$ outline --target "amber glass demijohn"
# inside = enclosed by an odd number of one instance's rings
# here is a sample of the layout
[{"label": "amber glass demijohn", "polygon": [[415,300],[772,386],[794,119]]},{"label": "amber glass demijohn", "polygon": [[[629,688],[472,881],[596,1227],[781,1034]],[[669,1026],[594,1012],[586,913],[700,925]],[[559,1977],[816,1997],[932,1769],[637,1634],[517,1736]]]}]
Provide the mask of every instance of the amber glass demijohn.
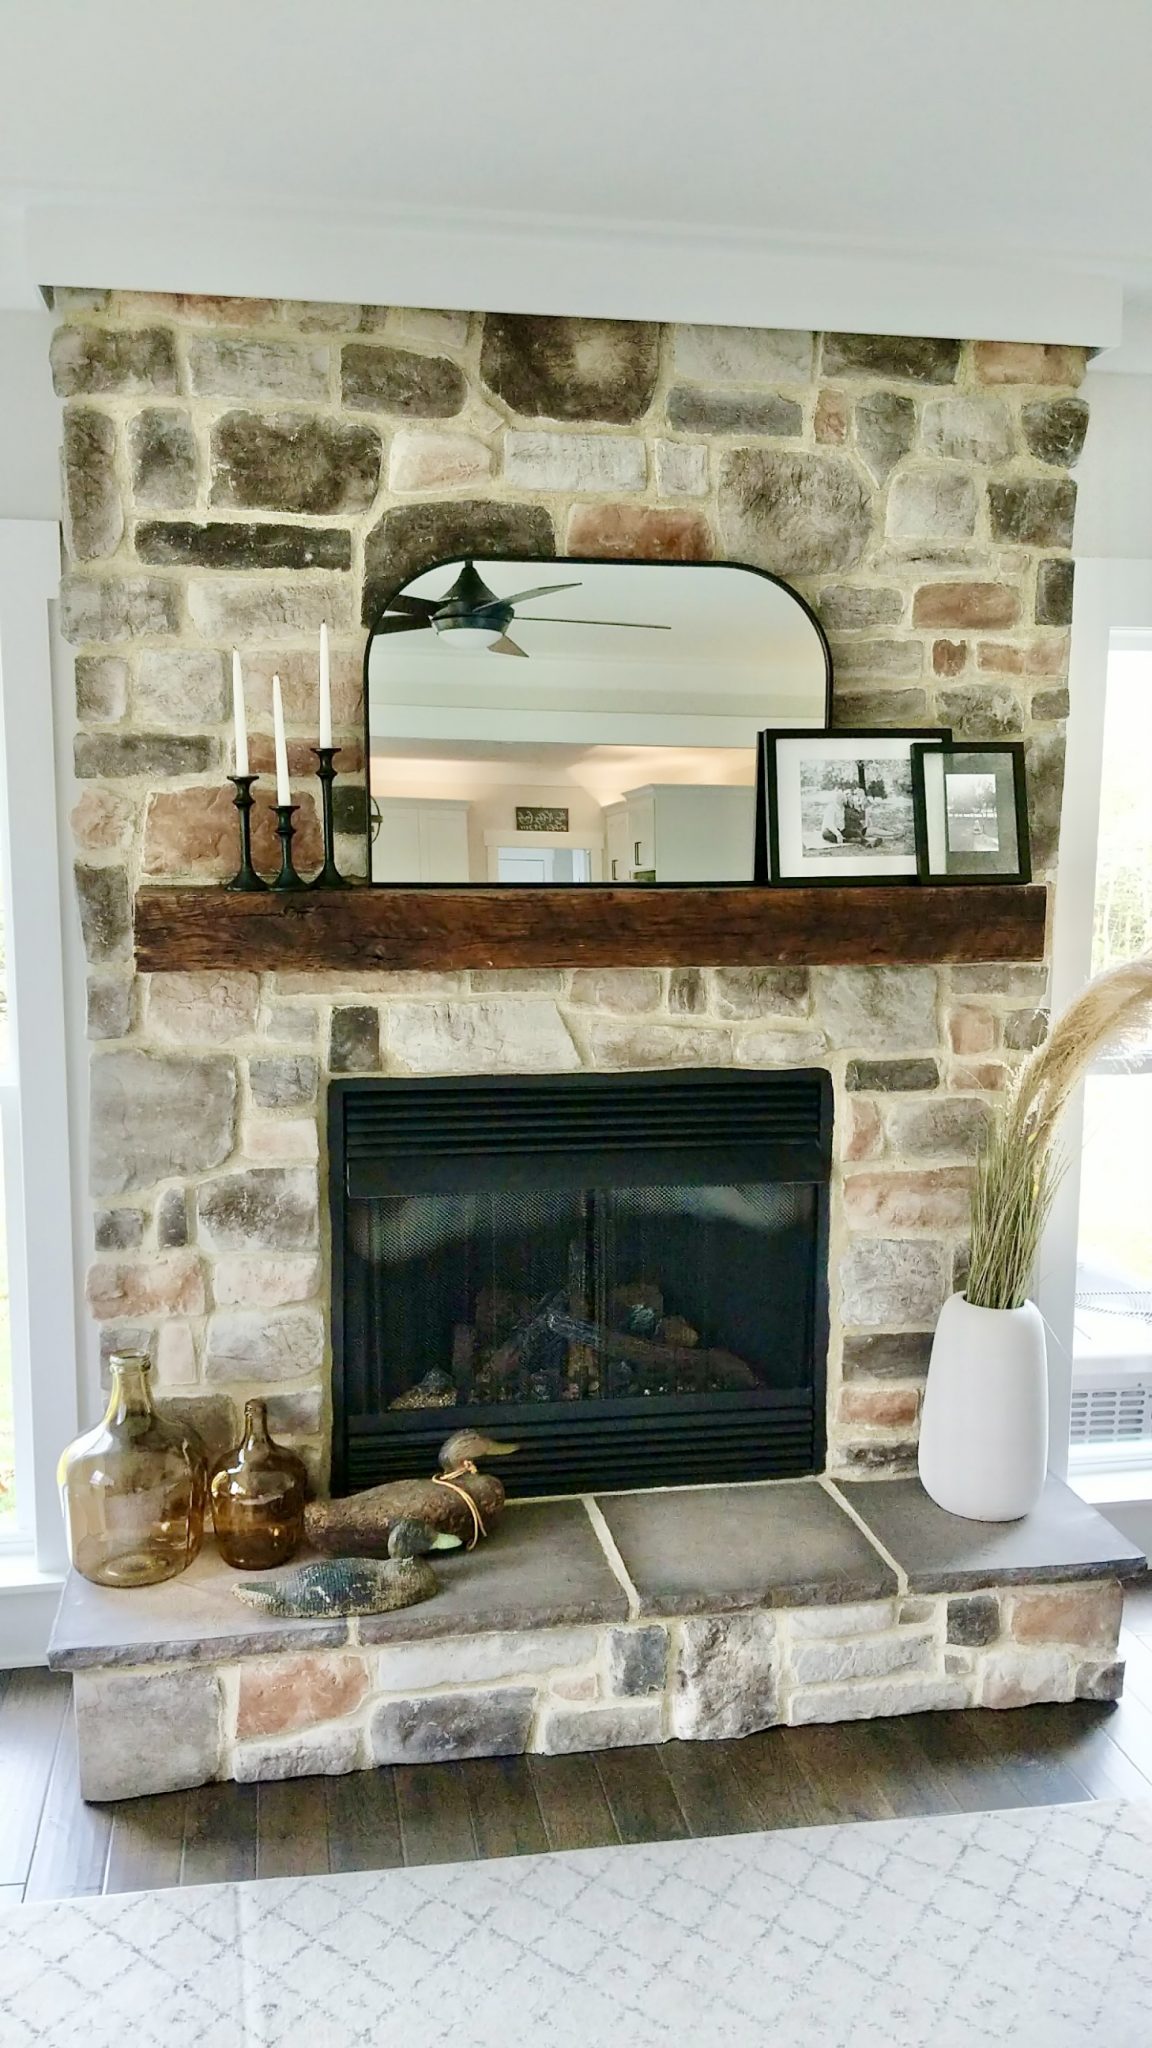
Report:
[{"label": "amber glass demijohn", "polygon": [[150,1585],[176,1576],[194,1560],[202,1544],[207,1488],[205,1448],[194,1431],[161,1418],[154,1409],[149,1389],[150,1363],[145,1356],[124,1353],[111,1356],[112,1391],[102,1423],[63,1452],[58,1471],[72,1563],[80,1574],[98,1584],[120,1588]]},{"label": "amber glass demijohn", "polygon": [[268,1433],[266,1402],[252,1399],[246,1403],[243,1442],[215,1465],[210,1484],[211,1503],[218,1548],[227,1564],[245,1570],[269,1569],[290,1559],[302,1540],[304,1509],[308,1496],[307,1466],[295,1452],[273,1440]]}]

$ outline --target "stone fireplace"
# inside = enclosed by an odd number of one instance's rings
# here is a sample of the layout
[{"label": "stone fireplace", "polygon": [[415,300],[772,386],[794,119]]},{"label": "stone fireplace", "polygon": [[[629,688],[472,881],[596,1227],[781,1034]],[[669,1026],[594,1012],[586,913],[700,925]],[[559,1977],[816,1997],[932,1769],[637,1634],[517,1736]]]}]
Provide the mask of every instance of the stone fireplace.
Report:
[{"label": "stone fireplace", "polygon": [[[835,1103],[828,1203],[827,1470],[848,1476],[909,1470],[932,1321],[961,1268],[968,1164],[1012,1063],[1042,1028],[1045,964],[851,968],[736,966],[320,972],[134,974],[131,923],[135,889],[153,879],[216,883],[235,865],[225,690],[229,648],[243,654],[255,768],[270,769],[269,679],[283,677],[304,864],[318,852],[313,761],[316,628],[330,623],[342,787],[340,859],[349,873],[362,861],[361,621],[377,590],[458,549],[746,560],[794,581],[829,631],[836,666],[834,716],[845,725],[944,723],[967,737],[1023,736],[1028,752],[1035,868],[1052,873],[1061,783],[1075,460],[1084,431],[1083,352],[1069,347],[503,317],[355,306],[60,289],[53,366],[65,404],[67,511],[63,624],[76,652],[77,883],[90,970],[93,1249],[88,1298],[104,1344],[148,1346],[163,1399],[184,1406],[214,1446],[232,1437],[245,1394],[268,1394],[274,1427],[303,1446],[322,1484],[331,1458],[331,1260],[323,1106],[330,1079],[822,1071]],[[271,865],[271,813],[257,808],[257,852]]]}]

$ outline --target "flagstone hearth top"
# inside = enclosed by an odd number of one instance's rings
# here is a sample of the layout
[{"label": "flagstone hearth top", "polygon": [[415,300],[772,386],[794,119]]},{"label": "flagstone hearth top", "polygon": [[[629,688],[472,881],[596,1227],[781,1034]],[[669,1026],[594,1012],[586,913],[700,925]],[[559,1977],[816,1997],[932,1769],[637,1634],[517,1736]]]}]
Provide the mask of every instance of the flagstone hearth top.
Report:
[{"label": "flagstone hearth top", "polygon": [[[815,1479],[599,1496],[591,1508],[578,1498],[513,1504],[477,1552],[438,1555],[433,1564],[442,1589],[433,1600],[393,1614],[330,1622],[270,1619],[234,1600],[238,1575],[223,1564],[210,1544],[187,1573],[158,1587],[118,1593],[69,1575],[48,1656],[52,1668],[73,1669],[183,1662],[212,1663],[361,1642],[400,1643],[493,1632],[624,1621],[631,1614],[672,1616],[774,1607],[841,1604],[887,1596],[901,1583],[924,1593],[1033,1582],[1133,1576],[1145,1568],[1142,1554],[1058,1480],[1050,1479],[1036,1513],[1013,1524],[978,1524],[942,1513],[914,1480],[846,1484],[841,1493]],[[612,1540],[606,1549],[596,1525],[601,1514]]]},{"label": "flagstone hearth top", "polygon": [[946,1513],[931,1500],[916,1479],[843,1483],[840,1490],[864,1523],[906,1576],[909,1591],[928,1593],[1021,1584],[1039,1580],[1062,1581],[1136,1577],[1147,1568],[1144,1554],[1058,1478],[1049,1474],[1040,1503],[1030,1515],[1010,1523],[975,1522]]},{"label": "flagstone hearth top", "polygon": [[597,1501],[639,1600],[640,1614],[671,1616],[767,1607],[850,1602],[880,1597],[896,1591],[896,1575],[835,1499],[815,1479],[601,1496]]}]

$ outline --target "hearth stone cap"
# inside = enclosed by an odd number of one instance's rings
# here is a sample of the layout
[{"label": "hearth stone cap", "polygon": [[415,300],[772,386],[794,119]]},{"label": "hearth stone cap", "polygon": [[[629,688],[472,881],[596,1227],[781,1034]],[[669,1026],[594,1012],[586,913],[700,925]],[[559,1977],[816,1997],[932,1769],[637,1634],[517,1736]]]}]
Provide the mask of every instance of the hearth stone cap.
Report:
[{"label": "hearth stone cap", "polygon": [[637,1593],[640,1614],[672,1616],[815,1604],[843,1604],[887,1596],[897,1591],[896,1576],[839,1504],[816,1479],[597,1496],[597,1502]]},{"label": "hearth stone cap", "polygon": [[1138,1577],[1148,1568],[1144,1554],[1063,1482],[1050,1473],[1038,1506],[1028,1516],[1010,1523],[981,1523],[949,1514],[933,1503],[917,1479],[841,1483],[839,1490],[868,1529],[906,1575],[909,1591],[932,1593],[1028,1583]]},{"label": "hearth stone cap", "polygon": [[174,1661],[212,1663],[275,1653],[342,1646],[350,1639],[347,1620],[288,1620],[264,1616],[233,1598],[232,1587],[255,1574],[233,1571],[208,1543],[197,1560],[180,1576],[156,1586],[122,1590],[99,1587],[71,1571],[65,1585],[47,1654],[51,1669],[71,1670],[118,1665],[131,1666]]}]

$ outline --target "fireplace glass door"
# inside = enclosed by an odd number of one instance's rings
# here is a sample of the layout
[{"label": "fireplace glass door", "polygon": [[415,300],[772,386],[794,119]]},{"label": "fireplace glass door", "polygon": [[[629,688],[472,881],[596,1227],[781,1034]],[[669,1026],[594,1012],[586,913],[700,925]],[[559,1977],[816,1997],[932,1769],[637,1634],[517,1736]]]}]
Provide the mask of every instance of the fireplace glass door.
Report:
[{"label": "fireplace glass door", "polygon": [[466,1422],[522,1445],[500,1472],[518,1494],[812,1471],[821,1457],[828,1106],[826,1076],[705,1074],[482,1081],[333,1083],[333,1183],[336,1254],[336,1485],[351,1488],[431,1466],[438,1442]]}]

